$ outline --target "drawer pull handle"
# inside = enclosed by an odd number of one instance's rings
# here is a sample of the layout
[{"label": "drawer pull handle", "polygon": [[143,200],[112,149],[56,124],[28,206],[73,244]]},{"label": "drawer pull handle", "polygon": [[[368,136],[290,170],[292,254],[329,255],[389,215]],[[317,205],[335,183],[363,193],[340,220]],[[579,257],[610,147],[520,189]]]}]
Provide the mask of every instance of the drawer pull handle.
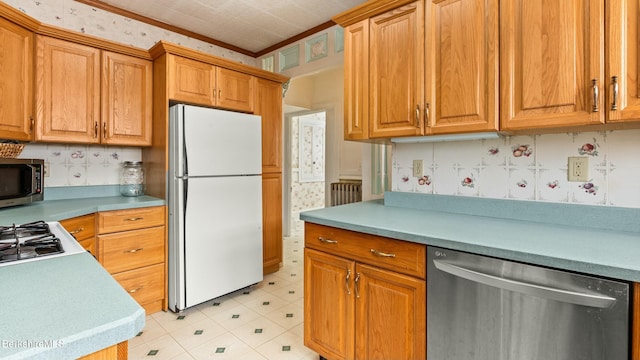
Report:
[{"label": "drawer pull handle", "polygon": [[134,289],[128,290],[128,293],[132,294],[137,292],[143,289],[143,287],[139,287]]},{"label": "drawer pull handle", "polygon": [[76,230],[68,232],[72,235],[74,235],[81,232],[85,230],[85,229],[81,227],[81,228],[76,229]]},{"label": "drawer pull handle", "polygon": [[330,239],[329,239],[322,237],[318,237],[319,241],[323,243],[330,244],[337,244],[338,242],[338,241]]},{"label": "drawer pull handle", "polygon": [[132,217],[134,218],[128,218],[124,220],[126,221],[138,221],[143,219],[143,217]]},{"label": "drawer pull handle", "polygon": [[135,253],[143,250],[145,248],[138,248],[136,249],[135,249],[124,251],[126,253]]},{"label": "drawer pull handle", "polygon": [[395,254],[391,253],[387,253],[379,251],[374,249],[370,249],[370,252],[375,255],[380,257],[384,257],[395,258],[396,256]]}]

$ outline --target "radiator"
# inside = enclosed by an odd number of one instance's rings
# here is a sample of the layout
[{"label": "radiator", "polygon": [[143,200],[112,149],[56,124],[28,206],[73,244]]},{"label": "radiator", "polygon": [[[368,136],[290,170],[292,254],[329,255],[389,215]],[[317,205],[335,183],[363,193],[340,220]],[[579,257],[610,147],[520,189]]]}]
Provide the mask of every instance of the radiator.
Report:
[{"label": "radiator", "polygon": [[356,202],[362,201],[362,186],[361,182],[352,182],[340,181],[342,182],[331,183],[331,206],[341,205]]}]

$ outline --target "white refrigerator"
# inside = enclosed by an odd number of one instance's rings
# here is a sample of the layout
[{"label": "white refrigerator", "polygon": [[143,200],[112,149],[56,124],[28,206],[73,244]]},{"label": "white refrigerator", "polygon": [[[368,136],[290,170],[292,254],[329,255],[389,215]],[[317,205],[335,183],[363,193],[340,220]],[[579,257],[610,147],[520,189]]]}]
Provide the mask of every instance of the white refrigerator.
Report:
[{"label": "white refrigerator", "polygon": [[261,120],[260,116],[179,104],[170,107],[168,204],[169,212],[169,263],[168,286],[169,308],[176,312],[259,282],[263,280],[262,263],[262,233]]}]

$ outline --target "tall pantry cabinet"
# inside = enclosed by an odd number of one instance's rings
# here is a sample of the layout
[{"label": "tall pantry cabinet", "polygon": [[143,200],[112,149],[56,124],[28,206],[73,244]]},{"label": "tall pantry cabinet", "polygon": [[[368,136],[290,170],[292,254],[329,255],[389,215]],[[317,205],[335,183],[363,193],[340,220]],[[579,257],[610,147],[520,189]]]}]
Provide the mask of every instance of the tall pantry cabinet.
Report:
[{"label": "tall pantry cabinet", "polygon": [[168,107],[177,102],[256,114],[262,116],[262,160],[263,222],[263,270],[265,274],[277,271],[282,261],[282,84],[289,79],[281,75],[258,69],[166,42],[161,41],[149,50],[154,61],[154,125],[152,147],[143,149],[142,156],[148,171],[147,194],[165,199],[166,177],[168,169]]}]

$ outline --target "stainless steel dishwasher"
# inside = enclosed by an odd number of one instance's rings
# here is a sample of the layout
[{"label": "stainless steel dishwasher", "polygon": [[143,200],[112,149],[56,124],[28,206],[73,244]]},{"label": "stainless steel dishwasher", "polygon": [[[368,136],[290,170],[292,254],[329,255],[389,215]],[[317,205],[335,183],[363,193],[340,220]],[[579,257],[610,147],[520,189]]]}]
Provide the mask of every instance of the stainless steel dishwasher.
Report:
[{"label": "stainless steel dishwasher", "polygon": [[629,360],[629,284],[621,282],[439,248],[428,247],[427,286],[427,360]]}]

